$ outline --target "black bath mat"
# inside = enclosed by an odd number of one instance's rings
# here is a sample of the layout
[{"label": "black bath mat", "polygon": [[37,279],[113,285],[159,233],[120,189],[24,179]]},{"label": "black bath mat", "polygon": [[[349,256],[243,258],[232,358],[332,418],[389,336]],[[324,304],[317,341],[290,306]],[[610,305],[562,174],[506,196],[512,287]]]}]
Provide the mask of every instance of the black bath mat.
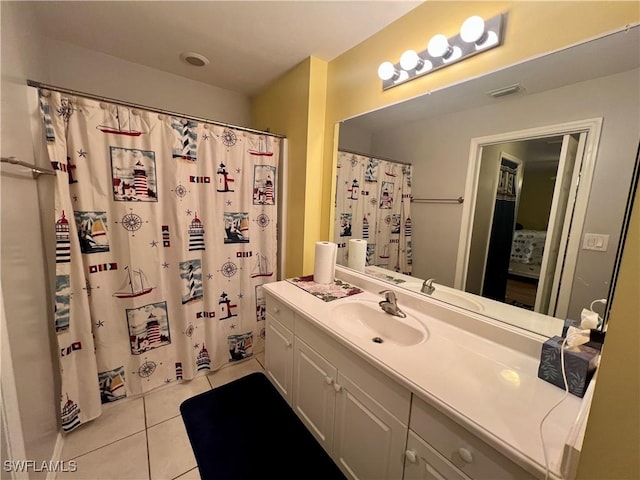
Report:
[{"label": "black bath mat", "polygon": [[186,400],[179,407],[195,456],[202,480],[305,479],[332,480],[346,478],[262,372],[254,373]]}]

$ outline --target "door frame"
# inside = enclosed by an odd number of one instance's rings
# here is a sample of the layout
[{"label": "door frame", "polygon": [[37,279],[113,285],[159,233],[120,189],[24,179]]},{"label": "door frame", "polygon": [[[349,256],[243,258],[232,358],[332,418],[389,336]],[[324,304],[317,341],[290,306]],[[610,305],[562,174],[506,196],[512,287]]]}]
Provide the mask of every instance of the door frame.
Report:
[{"label": "door frame", "polygon": [[561,281],[563,291],[568,291],[573,282],[577,258],[593,177],[602,128],[603,117],[597,117],[588,119],[568,122],[472,138],[471,142],[465,187],[465,191],[456,267],[455,288],[465,291],[471,243],[471,236],[475,212],[478,181],[483,147],[495,144],[522,141],[551,136],[559,136],[586,132],[587,136],[580,174],[577,179],[578,183],[573,220],[568,233],[567,255]]}]

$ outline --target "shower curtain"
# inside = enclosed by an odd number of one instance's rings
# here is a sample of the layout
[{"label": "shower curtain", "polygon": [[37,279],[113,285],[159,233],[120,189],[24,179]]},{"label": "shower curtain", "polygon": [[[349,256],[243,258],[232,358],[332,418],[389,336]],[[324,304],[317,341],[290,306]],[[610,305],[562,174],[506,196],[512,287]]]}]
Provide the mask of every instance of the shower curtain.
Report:
[{"label": "shower curtain", "polygon": [[343,265],[348,264],[348,241],[353,238],[359,238],[367,241],[366,265],[385,268],[408,275],[412,273],[411,221],[410,216],[411,184],[411,165],[402,164],[339,150],[338,154],[335,208],[335,218],[334,239],[338,246],[337,262]]},{"label": "shower curtain", "polygon": [[55,202],[56,258],[55,328],[59,345],[62,384],[61,417],[63,431],[68,432],[101,414],[101,404],[140,394],[168,383],[187,380],[263,351],[265,308],[262,284],[276,280],[277,252],[276,176],[281,144],[278,138],[107,103],[41,90],[39,97],[50,162],[57,173]]}]

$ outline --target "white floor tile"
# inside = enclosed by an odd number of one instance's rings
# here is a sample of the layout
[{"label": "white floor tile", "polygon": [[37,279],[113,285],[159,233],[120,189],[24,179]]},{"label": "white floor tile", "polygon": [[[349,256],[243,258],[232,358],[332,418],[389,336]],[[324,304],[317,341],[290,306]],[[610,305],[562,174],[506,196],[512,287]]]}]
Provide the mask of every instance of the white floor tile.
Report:
[{"label": "white floor tile", "polygon": [[202,376],[189,381],[175,384],[149,394],[144,397],[147,428],[173,417],[180,415],[179,405],[186,399],[212,389],[206,377]]},{"label": "white floor tile", "polygon": [[115,479],[124,480],[140,480],[149,478],[146,436],[145,432],[140,432],[78,457],[74,460],[78,469],[74,472],[61,472],[56,475],[56,480],[111,480]]},{"label": "white floor tile", "polygon": [[176,478],[175,480],[201,480],[201,477],[200,477],[198,468],[195,468]]},{"label": "white floor tile", "polygon": [[263,372],[264,370],[257,360],[253,358],[236,364],[231,364],[207,376],[211,384],[212,388],[222,385],[255,372]]},{"label": "white floor tile", "polygon": [[147,430],[151,479],[172,479],[189,471],[197,466],[191,445],[187,436],[182,417],[178,416],[151,427]]},{"label": "white floor tile", "polygon": [[62,459],[69,460],[138,432],[145,431],[143,398],[136,398],[103,405],[103,412],[101,416],[94,420],[65,435]]}]

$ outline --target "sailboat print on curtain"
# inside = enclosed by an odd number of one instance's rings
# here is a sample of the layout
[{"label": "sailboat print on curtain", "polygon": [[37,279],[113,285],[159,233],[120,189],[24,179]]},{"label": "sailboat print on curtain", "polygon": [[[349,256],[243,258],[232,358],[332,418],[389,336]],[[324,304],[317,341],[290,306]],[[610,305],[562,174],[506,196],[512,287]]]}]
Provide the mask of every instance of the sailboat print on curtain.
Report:
[{"label": "sailboat print on curtain", "polygon": [[255,266],[251,274],[251,278],[262,277],[271,277],[273,274],[273,270],[272,270],[267,256],[258,253],[256,256],[257,257]]},{"label": "sailboat print on curtain", "polygon": [[252,332],[247,333],[236,335],[230,335],[228,338],[229,351],[230,361],[240,361],[253,355],[253,336]]},{"label": "sailboat print on curtain", "polygon": [[106,212],[100,211],[74,211],[81,252],[85,254],[102,253],[109,252],[109,241],[106,228],[107,220]]},{"label": "sailboat print on curtain", "polygon": [[224,242],[225,244],[234,243],[249,243],[249,217],[247,212],[224,212],[224,227],[225,235]]},{"label": "sailboat print on curtain", "polygon": [[116,401],[122,398],[126,397],[126,391],[124,379],[125,374],[123,365],[115,369],[103,372],[99,372],[98,379],[100,386],[101,399],[102,403],[107,403]]},{"label": "sailboat print on curtain", "polygon": [[270,142],[269,138],[263,135],[259,135],[257,139],[257,148],[249,149],[249,154],[257,156],[273,156],[273,152],[270,148]]},{"label": "sailboat print on curtain", "polygon": [[124,269],[126,270],[126,275],[121,286],[113,295],[114,297],[121,298],[133,298],[150,293],[154,288],[150,283],[143,271],[141,269],[137,270],[132,270],[127,265]]},{"label": "sailboat print on curtain", "polygon": [[131,127],[132,124],[131,119],[131,109],[127,108],[126,109],[128,113],[127,118],[126,127],[124,127],[125,122],[124,119],[121,119],[120,112],[120,107],[116,105],[115,110],[116,124],[112,125],[99,125],[95,128],[106,134],[113,134],[118,135],[131,136],[135,137],[139,136],[143,133],[138,130],[133,130]]}]

